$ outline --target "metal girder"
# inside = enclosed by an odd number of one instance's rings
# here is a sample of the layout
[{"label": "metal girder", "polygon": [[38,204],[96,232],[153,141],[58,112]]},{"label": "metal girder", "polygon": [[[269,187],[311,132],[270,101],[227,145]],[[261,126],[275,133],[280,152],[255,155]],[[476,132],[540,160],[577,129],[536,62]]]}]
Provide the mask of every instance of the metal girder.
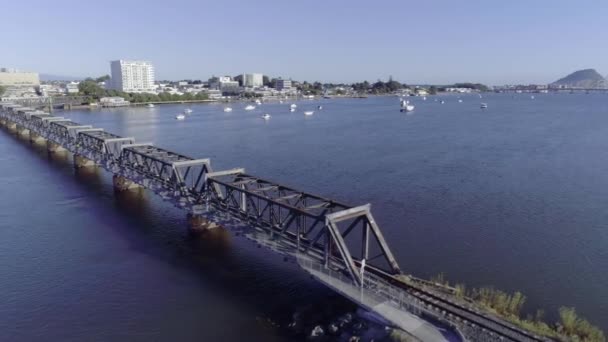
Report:
[{"label": "metal girder", "polygon": [[[355,284],[360,285],[362,278],[357,266],[364,260],[371,263],[369,256],[370,246],[380,250],[392,273],[399,273],[399,267],[371,213],[370,205],[354,207],[320,196],[304,192],[248,174],[242,168],[213,172],[210,159],[196,159],[156,147],[149,143],[134,143],[135,139],[122,137],[93,127],[43,113],[37,113],[13,104],[0,104],[1,115],[9,120],[23,120],[23,127],[30,127],[44,138],[53,139],[71,151],[88,157],[111,172],[118,174],[146,187],[180,207],[193,212],[205,207],[219,211],[234,219],[247,223],[290,248],[292,254],[304,253],[324,263],[326,267],[338,269],[348,274]],[[357,258],[352,254],[358,247],[361,255]],[[353,241],[354,233],[360,233],[360,239]]]}]

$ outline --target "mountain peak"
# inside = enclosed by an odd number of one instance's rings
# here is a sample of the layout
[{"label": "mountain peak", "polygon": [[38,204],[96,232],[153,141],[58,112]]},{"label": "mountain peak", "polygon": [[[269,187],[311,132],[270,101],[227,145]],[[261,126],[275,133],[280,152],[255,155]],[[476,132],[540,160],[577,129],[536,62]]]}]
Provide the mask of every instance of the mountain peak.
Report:
[{"label": "mountain peak", "polygon": [[558,85],[570,87],[575,88],[604,88],[608,87],[608,81],[600,74],[594,69],[582,69],[574,72],[565,77],[556,81],[551,85]]}]

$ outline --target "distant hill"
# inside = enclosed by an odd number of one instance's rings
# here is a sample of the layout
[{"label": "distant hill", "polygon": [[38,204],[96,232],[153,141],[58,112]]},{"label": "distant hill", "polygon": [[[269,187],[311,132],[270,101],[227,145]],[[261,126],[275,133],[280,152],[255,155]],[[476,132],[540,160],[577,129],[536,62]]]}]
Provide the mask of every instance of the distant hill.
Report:
[{"label": "distant hill", "polygon": [[67,76],[55,75],[49,74],[41,73],[40,72],[39,77],[41,81],[76,81],[84,79],[81,77],[75,77]]},{"label": "distant hill", "polygon": [[551,85],[558,85],[576,88],[608,88],[608,81],[594,69],[585,69],[583,70],[575,71],[567,76],[556,81]]}]

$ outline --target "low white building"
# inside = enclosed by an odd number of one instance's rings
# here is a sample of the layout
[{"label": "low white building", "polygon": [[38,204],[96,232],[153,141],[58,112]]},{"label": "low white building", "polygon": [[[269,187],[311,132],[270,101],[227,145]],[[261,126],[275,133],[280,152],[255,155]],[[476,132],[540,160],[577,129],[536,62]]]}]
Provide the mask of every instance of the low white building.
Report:
[{"label": "low white building", "polygon": [[78,89],[79,82],[71,82],[67,84],[66,85],[66,93],[69,94],[75,94],[79,92],[79,87]]},{"label": "low white building", "polygon": [[129,106],[130,102],[121,97],[104,97],[99,100],[100,105],[103,107],[116,107]]}]

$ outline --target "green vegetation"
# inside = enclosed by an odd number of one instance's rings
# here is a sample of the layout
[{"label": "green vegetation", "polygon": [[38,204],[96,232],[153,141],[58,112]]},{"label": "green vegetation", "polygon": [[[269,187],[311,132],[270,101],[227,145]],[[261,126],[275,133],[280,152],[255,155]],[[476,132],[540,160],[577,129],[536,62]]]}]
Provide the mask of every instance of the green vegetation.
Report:
[{"label": "green vegetation", "polygon": [[[492,288],[483,288],[467,290],[464,284],[457,284],[453,286],[456,290],[455,295],[463,300],[474,304],[503,318],[508,321],[529,331],[542,335],[564,341],[604,342],[606,341],[604,333],[599,328],[594,326],[584,318],[578,316],[574,308],[562,307],[559,310],[559,321],[552,324],[544,322],[544,310],[537,310],[534,316],[528,314],[524,319],[522,316],[522,309],[526,301],[526,297],[521,292],[516,292],[512,294]],[[445,286],[450,286],[449,282],[445,279],[443,273],[431,278],[431,282]]]},{"label": "green vegetation", "polygon": [[1,96],[6,92],[7,88],[4,86],[0,86],[0,96]]},{"label": "green vegetation", "polygon": [[98,85],[98,80],[106,78],[104,76],[95,80],[88,78],[78,84],[79,91],[81,95],[90,96],[95,100],[98,100],[103,97],[123,97],[124,99],[133,103],[159,102],[184,101],[207,100],[208,98],[207,94],[199,93],[196,94],[186,93],[182,95],[166,93],[157,94],[139,93],[128,93],[120,91],[104,89]]},{"label": "green vegetation", "polygon": [[319,82],[315,82],[311,84],[305,81],[304,82],[297,86],[297,89],[306,95],[319,95],[323,93],[324,92],[323,88],[323,84]]}]

